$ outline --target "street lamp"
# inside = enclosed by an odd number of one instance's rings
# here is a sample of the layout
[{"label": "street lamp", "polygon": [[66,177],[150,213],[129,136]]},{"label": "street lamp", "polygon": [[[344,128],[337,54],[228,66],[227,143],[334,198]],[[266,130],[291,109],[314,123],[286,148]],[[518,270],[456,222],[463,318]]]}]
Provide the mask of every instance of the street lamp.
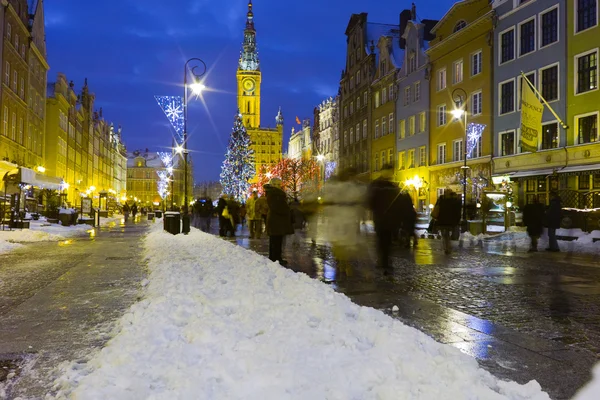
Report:
[{"label": "street lamp", "polygon": [[462,215],[461,232],[466,232],[468,225],[466,211],[467,183],[467,171],[469,167],[467,165],[467,143],[468,139],[467,134],[467,94],[463,89],[457,88],[452,93],[452,98],[455,104],[455,108],[451,112],[455,119],[459,120],[462,117],[464,117],[464,153],[463,155],[464,163],[462,167],[463,173],[463,190]]},{"label": "street lamp", "polygon": [[[184,64],[184,87],[183,108],[184,114],[183,141],[184,171],[184,197],[183,218],[182,216],[183,225],[182,234],[188,234],[190,230],[190,222],[188,210],[188,159],[187,136],[187,110],[188,88],[188,73],[192,75],[193,81],[189,86],[195,96],[198,97],[205,88],[199,79],[207,72],[206,64],[200,58],[191,58]],[[190,68],[189,67],[190,62],[194,62],[198,64]],[[202,68],[201,72],[195,72],[198,67]]]}]

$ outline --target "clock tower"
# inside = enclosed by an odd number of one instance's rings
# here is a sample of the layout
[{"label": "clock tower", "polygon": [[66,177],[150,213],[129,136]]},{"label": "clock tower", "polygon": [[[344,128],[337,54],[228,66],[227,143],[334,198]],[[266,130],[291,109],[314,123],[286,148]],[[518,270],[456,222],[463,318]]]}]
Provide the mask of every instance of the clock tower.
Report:
[{"label": "clock tower", "polygon": [[249,0],[246,25],[244,32],[244,39],[239,61],[237,73],[237,82],[238,90],[237,97],[239,110],[243,117],[244,126],[248,129],[256,128],[260,128],[260,111],[261,77],[260,66],[256,42],[256,31],[254,25],[254,20],[252,0]]}]

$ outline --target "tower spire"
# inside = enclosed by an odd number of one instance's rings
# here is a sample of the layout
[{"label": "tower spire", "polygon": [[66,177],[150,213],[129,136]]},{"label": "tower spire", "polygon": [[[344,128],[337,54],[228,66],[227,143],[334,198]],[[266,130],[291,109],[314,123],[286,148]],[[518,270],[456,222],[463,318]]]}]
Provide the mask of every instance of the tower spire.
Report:
[{"label": "tower spire", "polygon": [[259,63],[258,52],[256,44],[256,32],[254,24],[253,5],[251,0],[249,0],[246,24],[244,32],[244,39],[239,61],[239,69],[250,71],[259,71]]}]

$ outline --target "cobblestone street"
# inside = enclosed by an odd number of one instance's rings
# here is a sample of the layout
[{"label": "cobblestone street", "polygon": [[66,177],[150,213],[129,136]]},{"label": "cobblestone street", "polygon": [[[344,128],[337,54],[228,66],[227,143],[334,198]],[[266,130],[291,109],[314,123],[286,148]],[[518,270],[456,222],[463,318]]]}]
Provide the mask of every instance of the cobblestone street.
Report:
[{"label": "cobblestone street", "polygon": [[144,263],[141,257],[141,238],[147,228],[147,222],[116,224],[90,231],[88,235],[58,242],[44,242],[31,244],[12,252],[0,256],[0,365],[24,368],[13,377],[0,375],[0,382],[9,398],[41,399],[48,392],[52,383],[52,370],[62,362],[81,359],[95,349],[101,348],[109,338],[113,324],[131,304],[137,301],[139,284],[145,275]]},{"label": "cobblestone street", "polygon": [[[353,262],[352,276],[336,276],[336,264],[329,247],[318,241],[315,246],[303,236],[297,235],[286,239],[284,257],[289,263],[288,267],[329,283],[359,304],[378,308],[444,343],[448,343],[477,358],[482,366],[498,376],[524,383],[535,378],[554,399],[570,398],[590,377],[589,373],[600,350],[600,266],[596,257],[568,253],[518,253],[509,244],[489,242],[473,249],[458,249],[447,257],[441,249],[441,241],[433,239],[420,240],[417,248],[406,249],[395,246],[393,254],[393,277],[383,276],[375,267],[374,236],[364,233],[365,246],[357,252],[362,255]],[[268,256],[268,238],[249,240],[244,229],[235,239],[226,239]],[[392,306],[398,306],[398,312],[392,312]]]}]

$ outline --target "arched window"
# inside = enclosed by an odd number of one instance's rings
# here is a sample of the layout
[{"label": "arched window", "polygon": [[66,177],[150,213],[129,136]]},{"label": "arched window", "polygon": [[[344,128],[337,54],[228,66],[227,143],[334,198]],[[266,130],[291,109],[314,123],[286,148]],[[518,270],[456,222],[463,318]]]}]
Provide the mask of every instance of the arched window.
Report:
[{"label": "arched window", "polygon": [[455,26],[453,32],[456,32],[464,28],[467,24],[464,20],[460,20]]}]

